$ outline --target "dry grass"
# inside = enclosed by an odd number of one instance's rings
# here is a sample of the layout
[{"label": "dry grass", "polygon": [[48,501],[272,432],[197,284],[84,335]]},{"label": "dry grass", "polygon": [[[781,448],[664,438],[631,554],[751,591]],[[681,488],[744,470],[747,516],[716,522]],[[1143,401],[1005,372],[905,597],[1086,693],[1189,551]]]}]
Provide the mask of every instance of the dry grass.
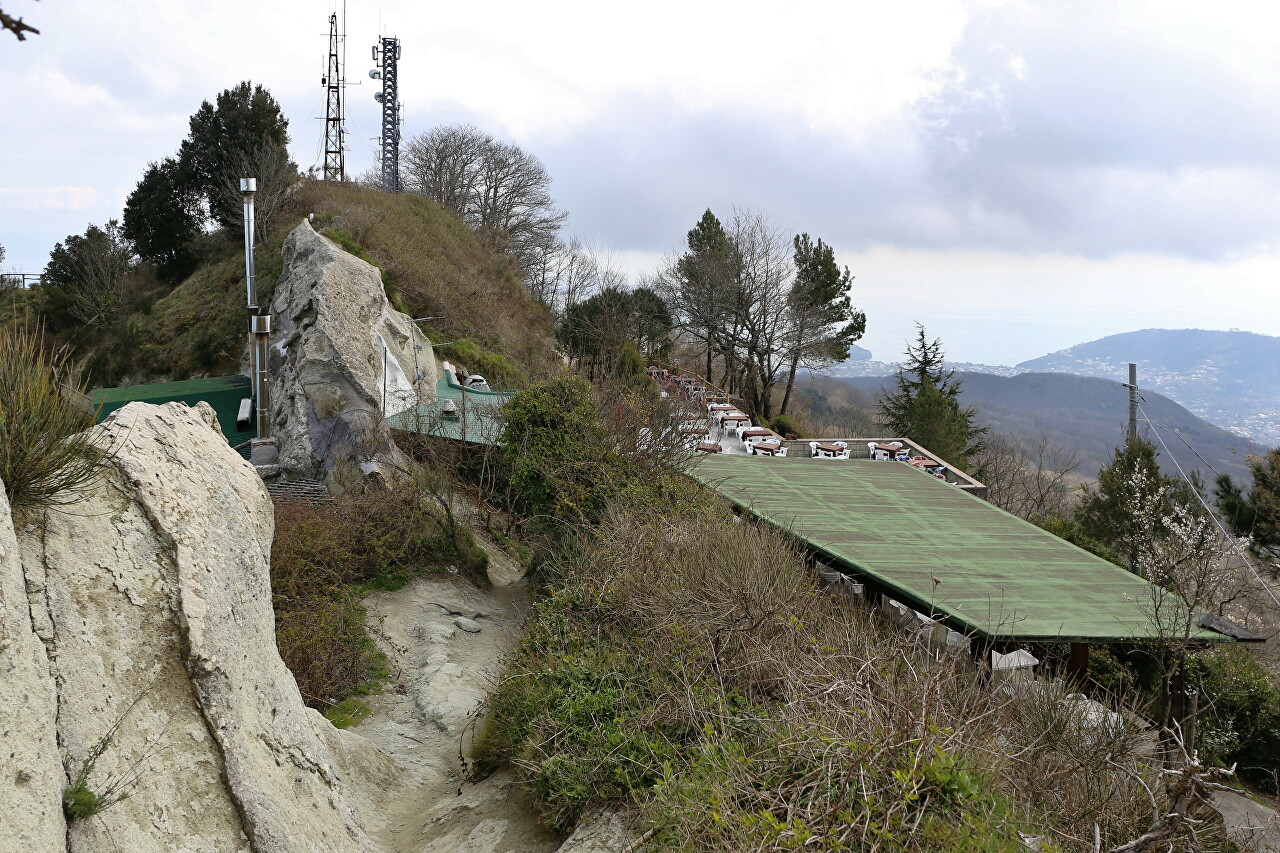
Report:
[{"label": "dry grass", "polygon": [[293,673],[308,705],[324,710],[350,696],[373,690],[385,675],[385,661],[366,632],[361,598],[371,589],[396,589],[415,577],[453,570],[482,583],[488,557],[439,505],[436,495],[415,479],[396,492],[350,497],[339,503],[323,504],[281,503],[276,506],[276,534],[272,550],[272,587],[278,644],[282,658]]},{"label": "dry grass", "polygon": [[[524,644],[491,704],[479,756],[484,767],[506,759],[518,767],[553,825],[568,828],[582,810],[609,800],[639,806],[655,849],[701,851],[863,850],[1023,850],[1017,831],[1043,836],[1058,850],[1092,850],[1095,824],[1106,848],[1134,838],[1151,824],[1151,807],[1138,779],[1154,780],[1157,767],[1147,755],[1148,740],[1129,726],[1115,732],[1082,724],[1079,710],[1054,687],[1011,694],[985,685],[965,655],[937,660],[851,600],[822,594],[787,537],[731,519],[703,499],[681,508],[616,508],[574,558],[564,562],[554,592],[540,604]],[[1200,827],[1203,850],[1215,849],[1210,830]]]},{"label": "dry grass", "polygon": [[490,249],[459,219],[424,197],[409,193],[393,194],[354,184],[307,183],[297,194],[297,210],[316,213],[319,226],[340,228],[364,248],[415,317],[439,317],[423,327],[435,341],[468,340],[521,362],[532,377],[548,376],[554,358],[550,313],[527,294],[510,259]]}]

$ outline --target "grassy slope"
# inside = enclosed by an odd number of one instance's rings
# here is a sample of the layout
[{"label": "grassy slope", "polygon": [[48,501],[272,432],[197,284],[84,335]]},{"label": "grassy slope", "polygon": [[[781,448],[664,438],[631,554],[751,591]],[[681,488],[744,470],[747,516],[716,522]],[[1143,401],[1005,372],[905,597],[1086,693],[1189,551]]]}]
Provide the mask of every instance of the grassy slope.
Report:
[{"label": "grassy slope", "polygon": [[[392,195],[358,185],[310,184],[299,193],[299,203],[308,212],[316,213],[318,227],[338,229],[361,246],[382,270],[389,289],[397,293],[415,317],[437,317],[422,326],[434,342],[469,340],[471,346],[441,347],[441,354],[463,361],[471,370],[487,374],[520,371],[491,358],[495,353],[516,361],[532,377],[545,375],[554,363],[550,314],[527,294],[508,259],[489,248],[455,216],[421,196],[406,194]],[[528,377],[520,375],[503,377],[514,383]]]},{"label": "grassy slope", "polygon": [[[269,300],[282,270],[281,247],[286,236],[307,213],[316,213],[318,228],[340,230],[356,250],[381,268],[390,293],[397,293],[404,309],[419,317],[438,317],[422,327],[434,341],[465,341],[458,348],[441,350],[473,370],[516,382],[545,373],[553,363],[550,314],[527,294],[506,258],[490,248],[453,215],[421,196],[389,194],[356,185],[304,183],[273,226],[267,244],[257,251],[257,268],[261,300]],[[178,380],[239,372],[244,352],[244,282],[242,245],[235,235],[211,234],[201,240],[200,252],[206,258],[191,276],[171,290],[140,274],[129,310],[110,330],[72,328],[63,329],[58,338],[72,342],[87,362],[94,385]],[[0,301],[0,322],[8,322],[15,312],[12,297]],[[18,295],[19,310],[26,295]]]}]

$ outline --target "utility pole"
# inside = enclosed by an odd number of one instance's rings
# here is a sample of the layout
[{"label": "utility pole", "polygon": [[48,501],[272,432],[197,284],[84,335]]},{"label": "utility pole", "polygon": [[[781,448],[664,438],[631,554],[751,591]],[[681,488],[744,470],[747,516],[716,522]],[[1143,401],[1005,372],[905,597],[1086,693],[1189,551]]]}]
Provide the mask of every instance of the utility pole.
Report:
[{"label": "utility pole", "polygon": [[[345,47],[345,33],[339,33],[338,17],[335,12],[329,16],[329,51],[326,74],[322,78],[322,84],[327,90],[327,104],[325,126],[325,153],[323,179],[327,181],[345,181],[343,109],[345,78],[342,52]],[[345,11],[343,25],[345,29]]]},{"label": "utility pole", "polygon": [[1136,363],[1128,363],[1128,382],[1126,386],[1129,391],[1128,425],[1127,436],[1128,442],[1135,442],[1138,438],[1138,402],[1137,369]]},{"label": "utility pole", "polygon": [[380,67],[369,71],[370,78],[382,80],[382,90],[374,95],[374,99],[381,104],[382,112],[380,146],[381,181],[383,189],[389,192],[400,192],[399,172],[400,116],[401,105],[398,98],[398,60],[402,54],[398,38],[382,37],[372,50],[373,60],[380,63]]}]

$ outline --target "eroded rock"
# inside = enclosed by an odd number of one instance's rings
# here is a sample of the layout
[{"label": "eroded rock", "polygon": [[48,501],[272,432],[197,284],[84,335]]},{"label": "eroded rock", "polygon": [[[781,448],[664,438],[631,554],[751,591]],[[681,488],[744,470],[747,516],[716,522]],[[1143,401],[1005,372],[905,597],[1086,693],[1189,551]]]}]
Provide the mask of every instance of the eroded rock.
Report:
[{"label": "eroded rock", "polygon": [[[160,851],[281,853],[299,851],[366,851],[372,848],[362,817],[363,779],[392,773],[385,756],[359,737],[338,732],[304,702],[276,650],[269,573],[273,512],[266,490],[251,466],[228,447],[210,407],[132,403],[94,429],[115,453],[96,488],[65,511],[47,513],[17,531],[28,606],[57,690],[56,732],[68,778],[106,737],[111,741],[88,774],[88,788],[98,794],[129,794],[91,818],[72,822],[58,851]],[[45,791],[41,808],[58,810],[61,785],[50,804]],[[13,811],[6,800],[5,829]]]},{"label": "eroded rock", "polygon": [[4,489],[0,483],[0,710],[0,811],[0,853],[49,853],[65,850],[65,826],[61,810],[61,797],[65,782],[58,754],[56,723],[56,693],[45,648],[32,623],[19,552]]},{"label": "eroded rock", "polygon": [[407,316],[393,308],[386,298],[379,271],[316,232],[304,220],[284,241],[284,270],[273,299],[271,418],[283,467],[292,474],[323,479],[333,489],[345,488],[344,478],[374,475],[389,477],[408,466],[385,423],[386,417],[435,398],[436,367],[431,345]]}]

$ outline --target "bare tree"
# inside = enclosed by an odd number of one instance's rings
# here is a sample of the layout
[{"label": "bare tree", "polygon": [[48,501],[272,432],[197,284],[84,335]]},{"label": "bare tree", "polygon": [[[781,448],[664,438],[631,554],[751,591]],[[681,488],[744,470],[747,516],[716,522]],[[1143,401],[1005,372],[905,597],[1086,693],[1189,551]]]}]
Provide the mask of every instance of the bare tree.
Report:
[{"label": "bare tree", "polygon": [[590,243],[584,243],[576,237],[566,242],[557,239],[551,246],[533,252],[533,261],[526,283],[531,295],[562,316],[566,314],[576,305],[607,288],[627,289],[628,277],[619,267],[613,254]]},{"label": "bare tree", "polygon": [[500,142],[472,125],[442,126],[409,140],[405,150],[403,184],[407,190],[424,194],[458,215],[497,248],[511,255],[527,280],[537,279],[548,252],[555,248],[557,236],[568,214],[556,208],[549,191],[551,176],[540,160],[511,143]]},{"label": "bare tree", "polygon": [[1078,487],[1072,483],[1072,476],[1078,467],[1077,455],[1051,442],[1046,434],[1042,434],[1029,445],[1005,434],[995,434],[988,437],[982,451],[973,460],[974,470],[988,487],[990,502],[1003,509],[1026,520],[1055,516],[1068,517],[1078,494]]},{"label": "bare tree", "polygon": [[436,127],[409,140],[402,155],[402,185],[405,190],[426,195],[444,207],[464,218],[469,217],[479,178],[480,162],[486,148],[493,143],[492,136],[469,124]]},{"label": "bare tree", "polygon": [[253,177],[257,179],[254,201],[255,223],[255,243],[266,243],[272,225],[284,206],[298,179],[297,168],[282,145],[266,144],[252,151],[242,152],[233,159],[230,166],[225,170],[219,191],[227,207],[243,204],[239,180],[244,177]]}]

